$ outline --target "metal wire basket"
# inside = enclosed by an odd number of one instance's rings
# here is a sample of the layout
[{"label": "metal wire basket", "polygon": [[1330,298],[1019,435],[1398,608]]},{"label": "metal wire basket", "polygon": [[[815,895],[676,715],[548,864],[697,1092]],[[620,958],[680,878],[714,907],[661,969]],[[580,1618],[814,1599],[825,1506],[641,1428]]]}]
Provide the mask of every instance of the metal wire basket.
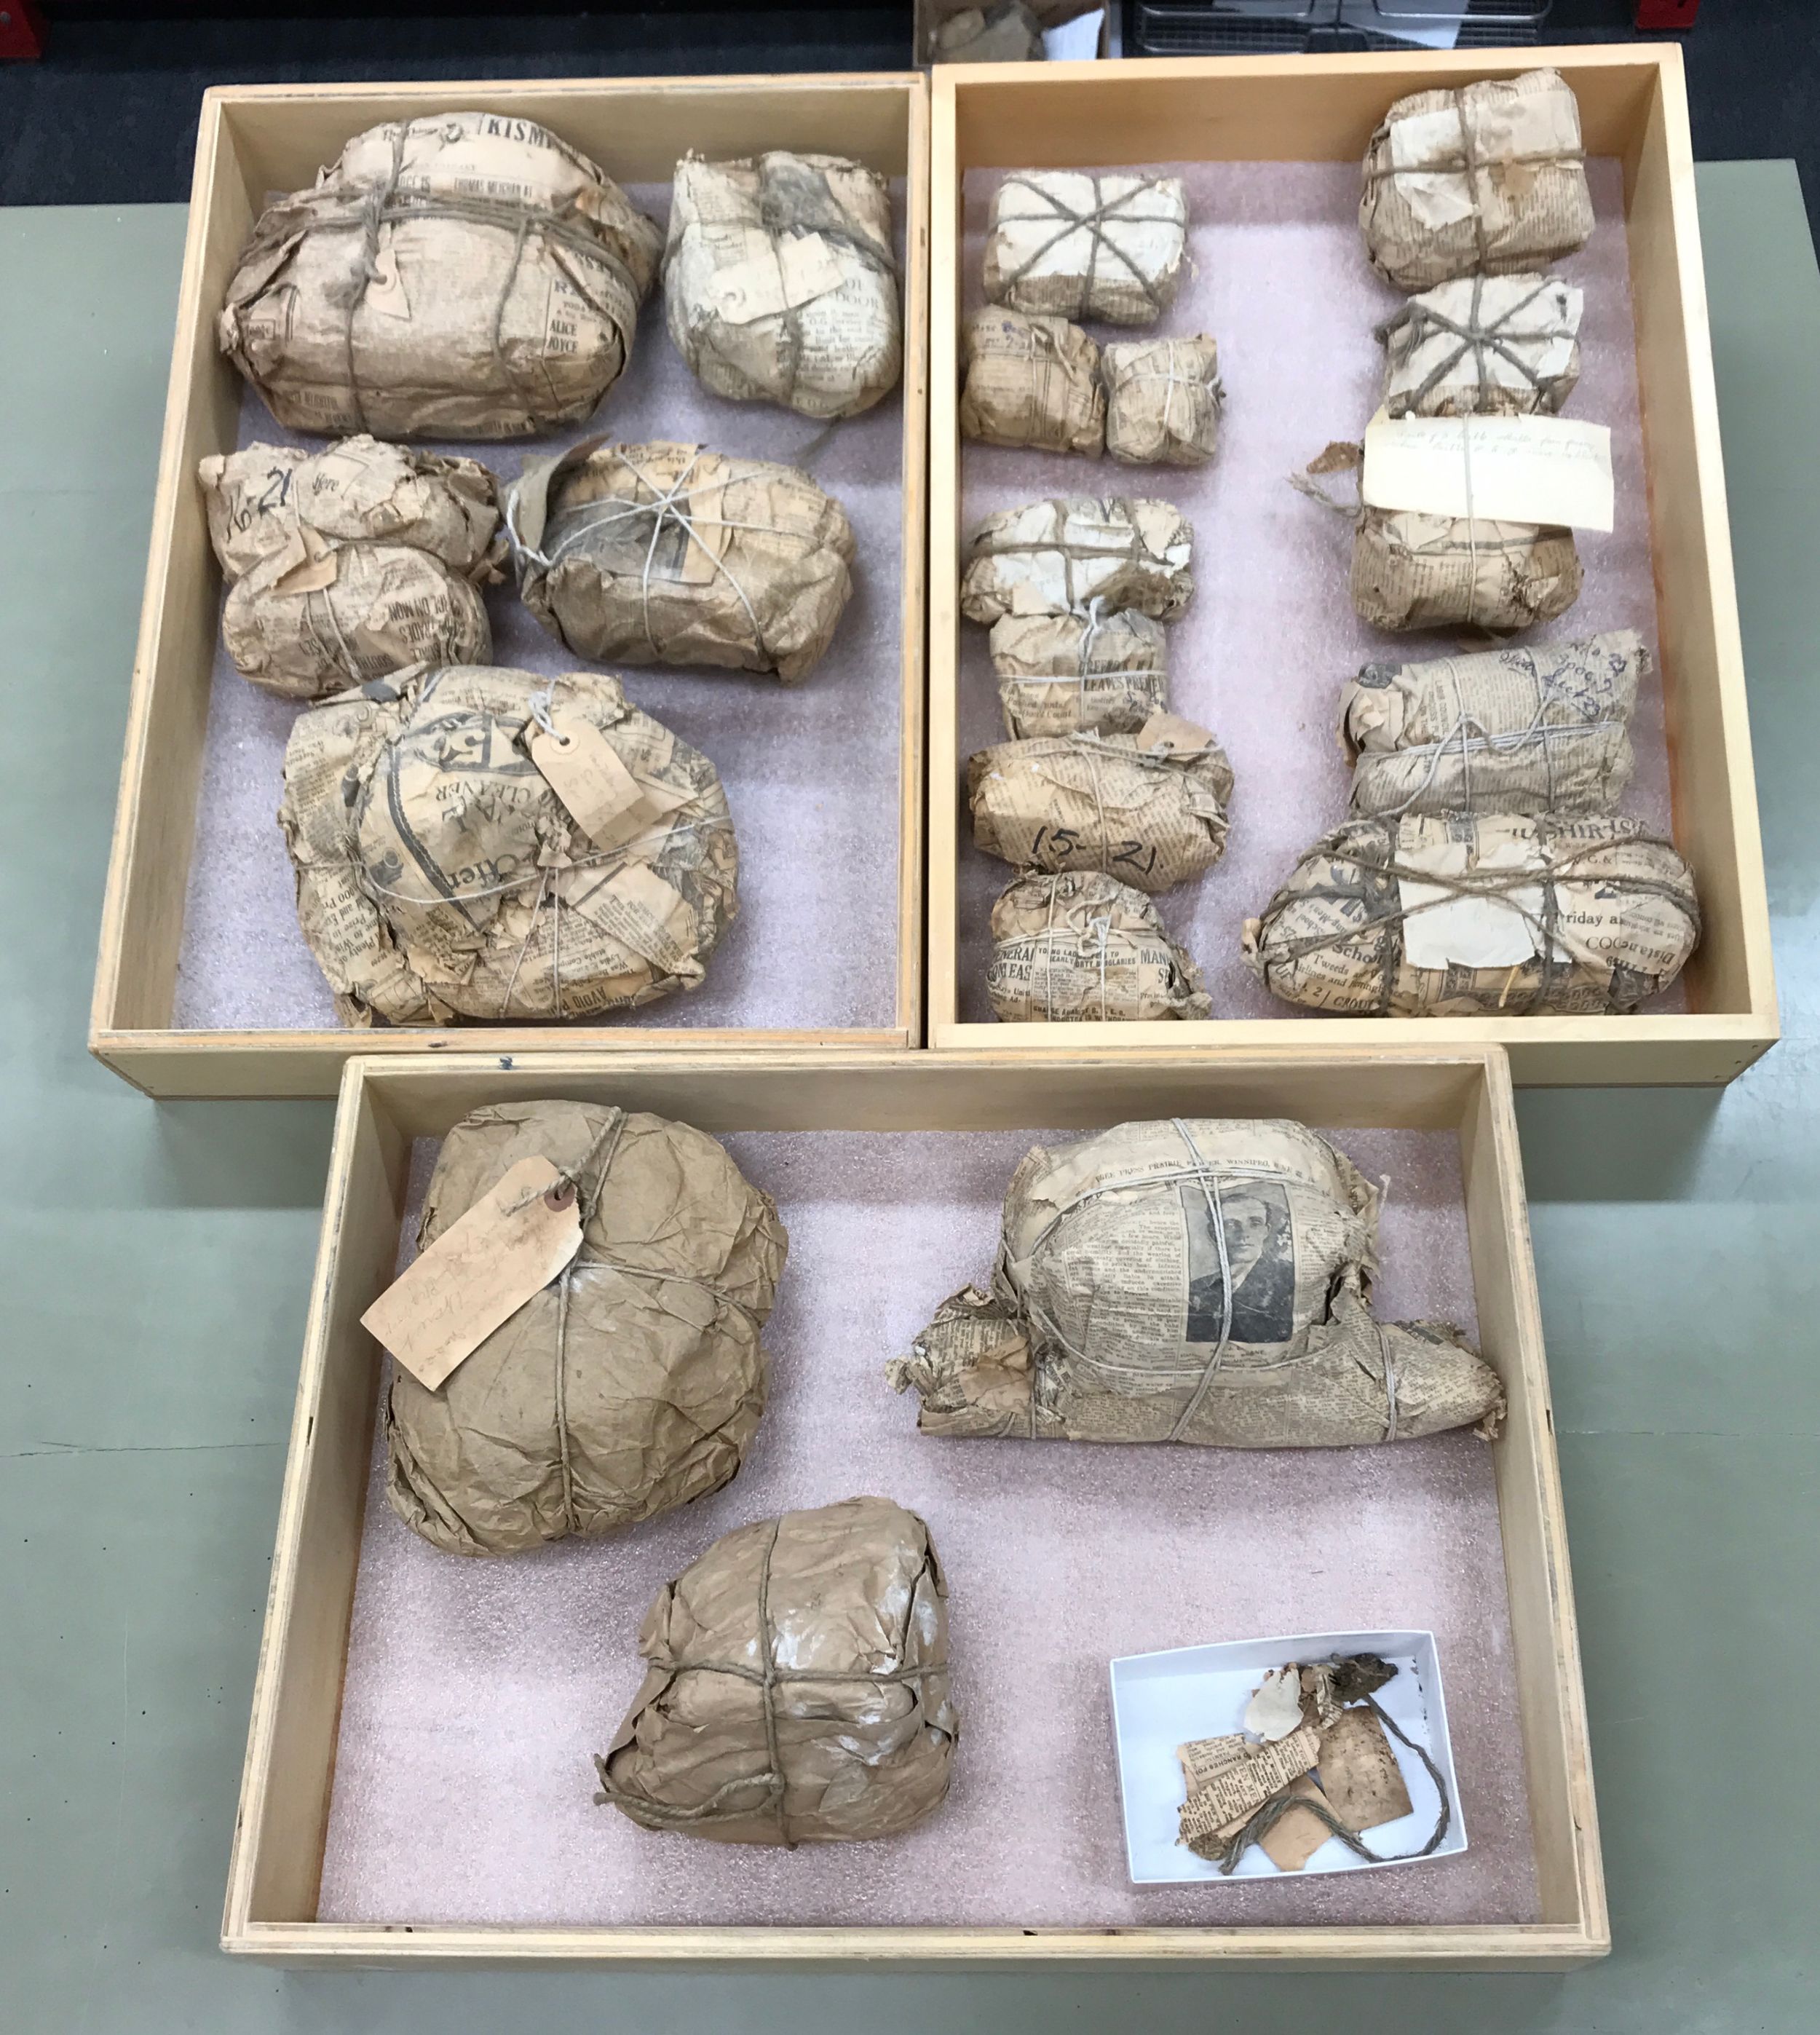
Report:
[{"label": "metal wire basket", "polygon": [[1421,31],[1457,28],[1456,47],[1467,48],[1533,43],[1550,12],[1553,0],[1457,0],[1457,5],[1421,6],[1417,0],[1133,0],[1126,12],[1125,49],[1130,55],[1174,56],[1329,50],[1409,49]]}]

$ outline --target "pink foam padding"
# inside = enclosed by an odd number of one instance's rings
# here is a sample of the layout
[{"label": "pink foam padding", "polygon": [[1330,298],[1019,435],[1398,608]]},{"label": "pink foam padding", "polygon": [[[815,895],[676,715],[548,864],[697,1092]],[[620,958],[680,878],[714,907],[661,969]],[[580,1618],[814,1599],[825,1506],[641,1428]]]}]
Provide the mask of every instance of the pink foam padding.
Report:
[{"label": "pink foam padding", "polygon": [[[800,466],[844,506],[855,531],[855,589],[828,654],[804,682],[787,688],[771,676],[647,665],[620,671],[628,696],[712,758],[724,781],[740,847],[739,914],[712,957],[702,988],[601,1021],[614,1025],[804,1029],[890,1027],[895,1023],[900,787],[902,405],[896,391],[863,416],[826,427],[769,403],[735,403],[710,395],[689,371],[667,336],[660,290],[644,308],[630,363],[588,426],[537,441],[429,446],[478,458],[507,483],[526,457],[600,434],[626,442],[672,438]],[[335,1027],[333,1002],[296,923],[292,873],[276,825],[284,746],[299,708],[251,686],[217,649],[173,1020],[178,1029]],[[510,579],[487,594],[496,663],[547,672],[594,667],[563,649],[525,609]],[[243,402],[239,442],[322,443],[280,428],[250,388]],[[634,200],[660,220],[667,216],[669,186],[630,186]],[[901,231],[901,183],[893,187]]]},{"label": "pink foam padding", "polygon": [[[916,1434],[914,1394],[894,1397],[880,1375],[951,1290],[988,1275],[1006,1182],[1028,1145],[1079,1134],[745,1134],[724,1141],[746,1174],[777,1196],[791,1234],[790,1256],[765,1339],[773,1365],[770,1407],[740,1476],[716,1495],[618,1537],[490,1561],[446,1555],[416,1537],[389,1510],[377,1439],[352,1627],[319,1913],[325,1920],[467,1924],[997,1924],[1013,1926],[1526,1921],[1538,1913],[1491,1448],[1468,1433],[1343,1451],[1250,1452],[935,1439]],[[897,1841],[782,1851],[648,1833],[592,1801],[593,1770],[641,1680],[636,1632],[653,1596],[720,1534],[747,1520],[863,1492],[888,1494],[926,1517],[949,1582],[954,1695],[963,1720],[950,1799],[925,1825]],[[1469,1847],[1464,1855],[1390,1871],[1138,1889],[1126,1877],[1107,1679],[1114,1656],[1244,1637],[1414,1627],[1436,1634]],[[1383,1318],[1475,1319],[1456,1140],[1442,1133],[1345,1132],[1337,1140],[1372,1177],[1389,1176],[1379,1297]],[[434,1153],[416,1153],[408,1238]]]},{"label": "pink foam padding", "polygon": [[[1357,164],[1221,163],[1149,165],[1186,178],[1191,260],[1175,303],[1145,334],[1213,333],[1227,397],[1216,459],[1197,470],[962,444],[962,542],[990,512],[1054,494],[1154,495],[1177,503],[1194,523],[1196,592],[1184,616],[1169,627],[1168,660],[1175,711],[1215,731],[1237,777],[1227,853],[1214,871],[1159,900],[1164,923],[1201,965],[1216,1019],[1318,1015],[1271,997],[1244,965],[1239,943],[1243,920],[1258,914],[1308,845],[1345,818],[1351,771],[1335,734],[1341,685],[1367,661],[1444,656],[1458,645],[1453,632],[1381,633],[1360,622],[1348,593],[1351,526],[1292,489],[1287,480],[1333,440],[1358,442],[1382,395],[1383,353],[1372,329],[1405,299],[1369,269],[1357,224]],[[1553,269],[1585,288],[1581,376],[1566,414],[1611,426],[1617,506],[1613,534],[1576,533],[1586,581],[1576,605],[1535,638],[1562,640],[1631,626],[1655,649],[1657,634],[1620,164],[1599,159],[1588,164],[1596,225],[1586,248]],[[963,1021],[991,1021],[985,988],[991,905],[1011,877],[1008,866],[973,848],[962,782],[959,890],[959,1010]],[[1671,819],[1661,681],[1653,674],[1641,688],[1632,729],[1638,768],[1622,807],[1666,835]],[[961,622],[960,761],[1005,736],[984,628]],[[969,172],[965,181],[965,309],[978,308],[993,172]],[[1685,1009],[1679,984],[1647,1008]],[[1095,325],[1100,342],[1141,335]],[[1343,474],[1324,483],[1344,498],[1355,483]]]}]

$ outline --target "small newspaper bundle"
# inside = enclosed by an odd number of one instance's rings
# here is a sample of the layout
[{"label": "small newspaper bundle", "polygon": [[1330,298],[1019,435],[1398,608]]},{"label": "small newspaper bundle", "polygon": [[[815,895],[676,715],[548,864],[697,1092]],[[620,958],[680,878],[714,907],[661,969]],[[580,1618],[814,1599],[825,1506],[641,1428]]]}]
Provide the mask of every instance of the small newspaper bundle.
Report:
[{"label": "small newspaper bundle", "polygon": [[1371,265],[1388,281],[1410,292],[1476,273],[1495,276],[1541,268],[1585,244],[1594,224],[1577,100],[1559,72],[1541,68],[1511,78],[1424,90],[1397,100],[1371,138],[1365,156],[1360,223]]},{"label": "small newspaper bundle", "polygon": [[1672,984],[1699,940],[1700,913],[1691,875],[1675,848],[1630,818],[1452,814],[1352,820],[1326,836],[1305,854],[1259,918],[1247,921],[1242,940],[1247,963],[1271,993],[1293,1004],[1343,1014],[1400,1017],[1628,1014]]},{"label": "small newspaper bundle", "polygon": [[605,662],[698,665],[774,673],[787,683],[804,678],[826,651],[851,593],[854,535],[844,508],[797,468],[671,442],[622,445],[593,438],[553,458],[529,458],[506,496],[506,525],[518,568],[521,597],[540,623],[573,653]]},{"label": "small newspaper bundle", "polygon": [[464,440],[522,437],[585,421],[624,368],[663,246],[662,233],[592,162],[532,120],[472,111],[454,111],[377,126],[353,138],[310,189],[276,199],[261,216],[228,288],[218,329],[220,348],[261,393],[279,423],[301,431]]},{"label": "small newspaper bundle", "polygon": [[1389,417],[1558,414],[1578,381],[1583,293],[1579,288],[1540,274],[1524,273],[1500,277],[1477,276],[1453,280],[1412,299],[1376,330],[1387,352],[1383,404]]},{"label": "small newspaper bundle", "polygon": [[991,445],[1099,455],[1105,448],[1107,393],[1100,382],[1100,348],[1082,329],[1065,319],[989,307],[974,314],[963,330],[961,352],[965,380],[959,405],[959,427],[964,437]]},{"label": "small newspaper bundle", "polygon": [[1008,173],[992,194],[984,261],[984,292],[988,301],[1018,310],[1129,326],[1151,325],[1174,302],[1186,254],[1187,209],[1184,183],[1179,177],[1066,170],[1026,170]]},{"label": "small newspaper bundle", "polygon": [[1634,770],[1629,727],[1640,679],[1650,668],[1649,654],[1638,632],[1625,630],[1581,640],[1405,664],[1368,664],[1342,690],[1341,739],[1354,764],[1350,810],[1359,816],[1459,812],[1577,815],[1611,811]]},{"label": "small newspaper bundle", "polygon": [[[441,1145],[419,1226],[418,1267],[435,1278],[443,1314],[461,1317],[467,1352],[432,1386],[442,1364],[417,1373],[413,1317],[393,1317],[391,1333],[405,1354],[394,1366],[384,1409],[389,1504],[404,1523],[439,1548],[469,1555],[510,1553],[566,1537],[615,1533],[719,1489],[735,1474],[765,1410],[765,1361],[760,1339],[785,1261],[788,1240],[772,1198],[747,1182],[716,1139],[683,1123],[599,1104],[534,1100],[484,1107],[453,1127]],[[566,1213],[569,1232],[555,1242],[560,1266],[533,1266],[512,1311],[513,1290],[489,1301],[487,1283],[535,1240],[521,1234],[521,1217],[555,1224]],[[391,1291],[406,1300],[415,1266]]]},{"label": "small newspaper bundle", "polygon": [[968,762],[968,794],[976,844],[1020,868],[1055,873],[1097,869],[1153,895],[1203,874],[1224,852],[1234,777],[1224,750],[1209,731],[1163,713],[1134,735],[1088,733],[1007,743],[976,753]]},{"label": "small newspaper bundle", "polygon": [[1012,62],[1042,60],[1045,54],[1041,23],[1023,0],[995,0],[995,5],[958,8],[934,24],[926,62],[944,63],[968,62]]},{"label": "small newspaper bundle", "polygon": [[708,390],[734,401],[769,400],[814,419],[842,419],[871,408],[897,384],[902,365],[901,318],[889,190],[884,178],[858,162],[833,156],[772,151],[754,158],[714,163],[686,156],[676,164],[663,274],[667,329],[680,355]]},{"label": "small newspaper bundle", "polygon": [[974,536],[961,588],[961,610],[969,619],[987,626],[1007,615],[1081,615],[1097,596],[1107,610],[1134,610],[1160,620],[1173,619],[1185,609],[1194,592],[1192,525],[1173,504],[1160,499],[1069,496],[1050,498],[998,512],[986,518]]},{"label": "small newspaper bundle", "polygon": [[316,453],[264,443],[201,460],[198,469],[213,547],[230,588],[223,612],[224,640],[238,671],[262,688],[294,699],[318,700],[419,663],[485,663],[492,655],[491,628],[477,585],[496,576],[498,513],[493,476],[479,463],[385,445],[363,434]]},{"label": "small newspaper bundle", "polygon": [[1217,344],[1212,335],[1199,335],[1108,343],[1101,352],[1100,371],[1106,388],[1105,446],[1110,457],[1125,463],[1199,467],[1213,458],[1224,392],[1219,378]]},{"label": "small newspaper bundle", "polygon": [[1520,630],[1563,615],[1579,597],[1584,574],[1572,532],[1566,528],[1363,507],[1356,521],[1349,589],[1356,611],[1369,625],[1393,633],[1457,626],[1495,632]]},{"label": "small newspaper bundle", "polygon": [[748,1523],[720,1537],[652,1602],[639,1633],[646,1675],[605,1756],[596,1755],[597,1804],[614,1806],[641,1827],[720,1841],[781,1845],[891,1838],[921,1822],[946,1799],[960,1718],[949,1696],[946,1589],[925,1522],[886,1498],[865,1496]]},{"label": "small newspaper bundle", "polygon": [[1089,870],[1054,875],[1030,874],[1015,880],[997,900],[990,920],[993,948],[986,984],[995,1018],[1002,1022],[1117,1021],[1208,1018],[1213,1010],[1199,972],[1185,949],[1170,939],[1155,904],[1145,893],[1104,872]]},{"label": "small newspaper bundle", "polygon": [[887,1367],[889,1382],[919,1393],[919,1429],[931,1434],[1244,1447],[1344,1446],[1416,1438],[1476,1423],[1493,1433],[1504,1408],[1500,1380],[1450,1326],[1379,1325],[1370,1313],[1380,1192],[1318,1134],[1290,1120],[1179,1119],[1126,1123],[1072,1143],[1029,1152],[1010,1182],[990,1292],[967,1287],[945,1302],[908,1356]]},{"label": "small newspaper bundle", "polygon": [[322,703],[299,717],[288,743],[280,822],[296,872],[298,911],[303,933],[348,1025],[600,1018],[701,984],[709,957],[736,910],[737,849],[724,789],[712,762],[626,701],[616,677],[581,671],[551,677],[498,667],[419,668]]},{"label": "small newspaper bundle", "polygon": [[1135,734],[1168,704],[1164,625],[1134,610],[1106,613],[1104,602],[1096,596],[1084,615],[1006,614],[991,626],[988,645],[1007,733],[1015,740],[1085,732]]}]

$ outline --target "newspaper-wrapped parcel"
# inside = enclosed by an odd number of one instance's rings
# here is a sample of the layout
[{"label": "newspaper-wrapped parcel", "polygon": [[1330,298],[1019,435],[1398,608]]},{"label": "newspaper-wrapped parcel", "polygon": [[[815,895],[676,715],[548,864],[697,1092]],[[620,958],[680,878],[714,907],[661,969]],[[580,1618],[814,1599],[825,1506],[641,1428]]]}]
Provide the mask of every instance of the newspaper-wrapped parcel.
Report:
[{"label": "newspaper-wrapped parcel", "polygon": [[988,300],[1019,310],[1128,326],[1151,325],[1175,300],[1186,255],[1187,213],[1185,186],[1180,177],[1066,170],[1028,170],[1009,173],[992,194],[984,262],[984,292]]},{"label": "newspaper-wrapped parcel", "polygon": [[552,459],[529,459],[506,496],[506,518],[525,605],[570,652],[604,661],[697,665],[775,673],[787,683],[804,678],[825,652],[851,593],[854,535],[844,509],[797,468],[668,442],[621,446],[592,438]]},{"label": "newspaper-wrapped parcel", "polygon": [[974,536],[961,589],[961,607],[969,619],[988,626],[1006,615],[1084,615],[1096,596],[1107,610],[1132,609],[1161,620],[1173,619],[1184,610],[1194,592],[1192,525],[1172,503],[1156,498],[1053,497],[998,513],[987,517]]},{"label": "newspaper-wrapped parcel", "polygon": [[1387,352],[1383,404],[1389,417],[1557,414],[1577,384],[1580,371],[1579,334],[1584,303],[1581,288],[1540,274],[1524,273],[1500,277],[1476,276],[1446,283],[1413,298],[1376,330]]},{"label": "newspaper-wrapped parcel", "polygon": [[276,200],[261,216],[228,286],[218,329],[220,348],[259,390],[280,423],[302,431],[465,440],[517,438],[585,421],[624,368],[662,247],[662,233],[594,164],[533,121],[475,111],[455,111],[374,127],[352,140],[310,188]]},{"label": "newspaper-wrapped parcel", "polygon": [[1041,24],[1024,0],[996,0],[996,4],[962,8],[947,15],[933,26],[927,61],[940,63],[1026,62],[1041,60],[1045,54]]},{"label": "newspaper-wrapped parcel", "polygon": [[1164,625],[1134,610],[1107,613],[1104,602],[1096,596],[1084,615],[1006,615],[992,625],[988,645],[1007,732],[1014,739],[1087,732],[1134,734],[1168,703]]},{"label": "newspaper-wrapped parcel", "polygon": [[724,789],[713,763],[626,700],[616,677],[581,671],[552,677],[495,667],[419,668],[326,702],[299,716],[288,743],[280,822],[296,871],[299,919],[346,1024],[597,1018],[699,985],[714,946],[736,910],[737,849]]},{"label": "newspaper-wrapped parcel", "polygon": [[1633,772],[1629,729],[1639,682],[1651,664],[1641,635],[1628,630],[1579,640],[1408,664],[1369,664],[1342,690],[1341,741],[1355,762],[1350,808],[1360,816],[1468,812],[1573,815],[1611,811]]},{"label": "newspaper-wrapped parcel", "polygon": [[889,189],[878,173],[844,157],[773,150],[754,158],[713,163],[688,155],[676,164],[663,275],[667,329],[679,354],[708,390],[734,401],[767,400],[819,419],[847,417],[873,407],[899,381],[902,358],[901,321]]},{"label": "newspaper-wrapped parcel", "polygon": [[600,1804],[613,1805],[642,1827],[723,1841],[779,1845],[889,1838],[923,1821],[946,1797],[959,1717],[949,1696],[946,1590],[925,1522],[886,1499],[867,1496],[752,1522],[724,1536],[660,1593],[647,1612],[637,1641],[647,1673],[606,1755],[596,1757]]},{"label": "newspaper-wrapped parcel", "polygon": [[1205,465],[1214,455],[1224,391],[1219,378],[1217,344],[1210,335],[1200,335],[1108,343],[1102,351],[1100,368],[1106,389],[1105,444],[1109,456],[1124,463],[1193,466]]},{"label": "newspaper-wrapped parcel", "polygon": [[1017,879],[994,905],[991,923],[993,950],[986,984],[995,1015],[1000,1021],[1133,1021],[1208,1018],[1213,1009],[1198,970],[1185,949],[1170,939],[1154,902],[1141,892],[1102,871],[1086,870],[1055,875],[1031,874]]},{"label": "newspaper-wrapped parcel", "polygon": [[1360,222],[1371,265],[1389,282],[1411,292],[1476,272],[1494,276],[1539,269],[1583,246],[1594,224],[1577,100],[1558,72],[1541,68],[1514,77],[1421,91],[1395,101],[1372,137],[1365,156]]},{"label": "newspaper-wrapped parcel", "polygon": [[1064,1146],[1032,1149],[1011,1178],[990,1292],[967,1287],[946,1300],[907,1356],[887,1367],[889,1382],[919,1393],[919,1428],[931,1434],[1246,1447],[1338,1446],[1413,1439],[1476,1423],[1492,1434],[1504,1409],[1500,1381],[1452,1327],[1431,1322],[1388,1326],[1374,1320],[1368,1300],[1377,1265],[1378,1191],[1318,1134],[1289,1120],[1179,1119],[1126,1123]]},{"label": "newspaper-wrapped parcel", "polygon": [[1224,853],[1234,776],[1224,752],[1210,732],[1168,713],[1159,713],[1135,735],[1087,733],[1008,743],[975,754],[968,765],[968,793],[976,846],[1021,868],[1055,873],[1100,870],[1144,892],[1155,894],[1206,871]]},{"label": "newspaper-wrapped parcel", "polygon": [[1561,616],[1578,599],[1584,575],[1572,532],[1566,528],[1478,518],[1459,518],[1366,507],[1356,523],[1349,586],[1356,610],[1369,625],[1392,632],[1457,626],[1493,631],[1517,631]]},{"label": "newspaper-wrapped parcel", "polygon": [[987,307],[970,318],[961,337],[964,383],[959,405],[959,427],[964,437],[993,445],[1097,455],[1104,450],[1107,397],[1100,380],[1100,348],[1081,328],[1064,319]]},{"label": "newspaper-wrapped parcel", "polygon": [[1700,914],[1690,871],[1673,846],[1629,818],[1452,814],[1354,819],[1323,837],[1305,855],[1258,918],[1246,922],[1243,944],[1247,963],[1271,993],[1293,1004],[1344,1014],[1398,1017],[1627,1014],[1672,984],[1699,940]]},{"label": "newspaper-wrapped parcel", "polygon": [[393,1366],[385,1413],[389,1503],[404,1522],[438,1547],[467,1555],[512,1552],[571,1535],[596,1536],[626,1528],[718,1489],[735,1474],[765,1409],[765,1366],[760,1338],[785,1260],[788,1238],[771,1197],[747,1183],[716,1140],[685,1124],[602,1104],[533,1100],[484,1107],[456,1125],[443,1141],[426,1199],[418,1239],[427,1249],[528,1157],[549,1160],[577,1197],[582,1241],[570,1266],[472,1350],[437,1390],[430,1390],[400,1364]]}]

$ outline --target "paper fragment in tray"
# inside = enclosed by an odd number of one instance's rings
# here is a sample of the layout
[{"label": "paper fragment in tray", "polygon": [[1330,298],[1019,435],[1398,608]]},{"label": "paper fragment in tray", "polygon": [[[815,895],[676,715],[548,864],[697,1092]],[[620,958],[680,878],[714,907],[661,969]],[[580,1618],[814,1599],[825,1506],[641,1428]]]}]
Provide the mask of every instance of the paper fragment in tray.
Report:
[{"label": "paper fragment in tray", "polygon": [[1436,515],[1611,532],[1615,502],[1608,426],[1544,416],[1389,418],[1381,410],[1367,427],[1364,444],[1363,498],[1370,506]]}]

